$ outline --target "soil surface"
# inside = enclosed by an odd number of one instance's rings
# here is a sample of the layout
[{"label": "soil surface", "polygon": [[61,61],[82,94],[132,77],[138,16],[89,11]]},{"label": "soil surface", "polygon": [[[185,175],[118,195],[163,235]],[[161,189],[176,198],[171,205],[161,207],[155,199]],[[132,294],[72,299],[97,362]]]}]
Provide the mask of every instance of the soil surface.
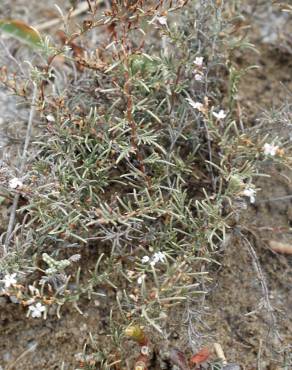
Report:
[{"label": "soil surface", "polygon": [[[240,229],[230,230],[229,240],[226,244],[221,259],[221,266],[212,277],[214,282],[205,302],[207,312],[199,318],[204,322],[203,328],[195,322],[202,335],[197,341],[203,345],[209,345],[215,341],[221,343],[228,361],[238,363],[245,369],[277,370],[289,368],[292,364],[291,351],[292,335],[291,329],[292,315],[292,296],[290,291],[292,284],[291,265],[292,257],[273,253],[269,247],[269,240],[284,241],[292,244],[291,224],[292,220],[292,198],[284,198],[292,194],[291,171],[267,163],[264,170],[270,174],[270,178],[261,178],[256,185],[262,190],[258,192],[256,203],[248,207]],[[98,338],[104,338],[105,328],[108,324],[105,313],[108,311],[107,302],[83,300],[79,303],[83,316],[72,307],[64,307],[60,320],[53,315],[46,320],[25,318],[25,309],[8,301],[5,297],[0,297],[0,318],[1,324],[0,355],[0,370],[20,369],[24,370],[47,369],[76,369],[78,365],[75,355],[81,352],[91,333]],[[239,88],[238,100],[241,110],[241,117],[245,127],[261,125],[263,121],[263,112],[272,108],[285,105],[292,96],[292,61],[291,30],[289,35],[287,23],[287,16],[263,2],[250,2],[258,5],[246,8],[246,18],[251,27],[249,31],[251,40],[256,46],[258,53],[248,51],[237,56],[239,66],[256,65],[260,68],[249,71],[243,79]],[[291,121],[277,128],[267,125],[265,130],[277,130],[277,135],[284,135],[285,140],[290,140]],[[181,348],[182,344],[177,340],[176,346]],[[0,98],[2,103],[4,98],[1,93]]]}]

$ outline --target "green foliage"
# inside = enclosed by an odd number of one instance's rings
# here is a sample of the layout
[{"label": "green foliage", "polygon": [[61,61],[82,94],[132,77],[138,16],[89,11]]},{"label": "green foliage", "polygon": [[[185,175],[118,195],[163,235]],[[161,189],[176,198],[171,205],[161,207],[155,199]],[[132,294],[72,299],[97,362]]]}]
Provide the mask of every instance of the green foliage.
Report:
[{"label": "green foliage", "polygon": [[[74,42],[87,37],[97,26],[112,24],[116,28],[100,48],[100,56],[89,57],[91,50],[81,56],[65,49],[62,54],[75,65],[67,77],[67,85],[60,92],[54,82],[59,76],[51,62],[58,52],[51,55],[46,69],[33,71],[40,88],[39,106],[45,127],[35,144],[39,151],[27,176],[27,202],[21,210],[26,216],[21,237],[29,235],[34,252],[49,266],[44,269],[28,261],[29,269],[41,271],[45,275],[40,281],[43,294],[51,295],[58,307],[70,301],[79,311],[77,303],[81,296],[105,298],[97,289],[101,287],[114,292],[116,301],[110,315],[109,331],[113,347],[122,347],[123,329],[130,321],[153,328],[160,335],[166,337],[167,315],[174,306],[196,302],[205,292],[206,266],[215,262],[214,257],[226,239],[226,233],[234,224],[234,216],[240,213],[239,201],[243,202],[244,192],[257,174],[257,165],[263,158],[262,141],[252,140],[241,130],[234,114],[234,108],[239,80],[243,73],[226,61],[234,49],[234,42],[228,46],[220,36],[228,25],[223,16],[224,8],[210,0],[202,2],[173,2],[172,9],[166,1],[156,8],[141,1],[141,7],[132,6],[126,13],[124,6],[116,4],[106,15],[94,14],[91,26],[77,34],[71,35]],[[68,258],[69,248],[77,248],[82,256],[90,249],[93,257],[83,263],[83,271]],[[216,118],[214,112],[219,112],[224,97],[220,93],[222,85],[227,86],[229,110],[224,119]],[[218,69],[229,64],[225,82],[218,76]],[[31,33],[21,37],[36,43],[38,35]],[[197,57],[204,57],[201,66],[194,63]],[[202,104],[200,110],[191,105],[190,101]],[[196,74],[204,77],[200,80],[195,78]]]},{"label": "green foliage", "polygon": [[[79,283],[76,291],[71,293],[75,300],[82,292],[90,295],[94,286],[103,283],[117,290],[121,289],[121,279],[132,287],[142,278],[141,291],[135,299],[147,302],[142,311],[144,320],[161,332],[153,317],[159,317],[163,305],[192,300],[201,289],[193,290],[200,280],[199,271],[194,275],[193,270],[203,254],[206,261],[210,261],[214,252],[224,239],[232,211],[226,213],[225,206],[244,189],[244,181],[250,180],[254,172],[253,167],[244,165],[245,153],[238,159],[236,145],[240,135],[236,124],[229,116],[219,124],[211,117],[220,100],[219,84],[213,71],[224,62],[225,45],[219,41],[218,34],[225,27],[221,7],[217,7],[210,1],[198,8],[194,3],[183,6],[174,3],[171,10],[166,3],[157,8],[153,7],[135,8],[131,17],[126,16],[122,6],[113,7],[107,16],[97,15],[91,25],[116,22],[114,48],[111,39],[100,52],[103,56],[103,67],[93,67],[81,72],[79,78],[60,93],[46,93],[41,102],[44,118],[49,115],[53,118],[37,143],[39,152],[29,177],[34,180],[29,184],[29,202],[21,209],[29,215],[25,226],[32,232],[37,251],[49,266],[45,274],[54,275],[69,267],[70,261],[55,259],[61,248],[77,247],[81,250],[98,242],[98,249],[103,248],[105,255],[99,263],[100,272],[92,275],[86,286]],[[119,299],[118,309],[123,317],[132,304],[126,288]],[[54,77],[54,68],[48,64],[47,72],[36,77],[42,86]],[[189,97],[204,104],[204,111],[197,111],[186,102]],[[161,252],[164,258],[155,265],[141,263],[142,258],[147,255],[151,262]],[[151,40],[156,40],[159,34],[162,38],[162,48],[153,48]],[[159,16],[168,10],[170,20],[159,21]],[[198,56],[204,57],[202,67],[193,63]],[[151,301],[152,289],[156,291],[160,299]],[[97,56],[95,62],[85,60],[84,65],[99,65]],[[194,77],[198,72],[206,77],[198,82]],[[74,62],[74,56],[65,52],[65,56]],[[242,179],[234,187],[234,178]],[[54,255],[49,255],[47,248],[54,250]],[[93,30],[89,27],[81,36]],[[172,26],[171,17],[175,17],[176,21]],[[199,19],[195,26],[192,19]],[[202,37],[204,31],[209,38]],[[231,94],[237,91],[232,87]]]},{"label": "green foliage", "polygon": [[45,272],[47,275],[53,275],[63,270],[70,265],[70,261],[68,260],[63,260],[57,261],[49,256],[47,253],[43,253],[42,257],[44,261],[45,262],[46,262],[49,267],[49,268],[46,269]]}]

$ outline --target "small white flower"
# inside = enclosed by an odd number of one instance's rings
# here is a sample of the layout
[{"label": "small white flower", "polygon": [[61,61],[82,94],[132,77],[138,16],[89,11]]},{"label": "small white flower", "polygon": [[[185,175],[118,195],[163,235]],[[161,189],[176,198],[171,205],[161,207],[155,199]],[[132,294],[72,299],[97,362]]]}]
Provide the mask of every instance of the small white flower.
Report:
[{"label": "small white flower", "polygon": [[191,106],[195,109],[200,110],[198,111],[202,111],[204,107],[202,103],[198,102],[194,102],[191,98],[186,98],[186,99]]},{"label": "small white flower", "polygon": [[250,203],[255,203],[255,200],[256,190],[252,188],[247,188],[241,193],[244,195],[250,198]]},{"label": "small white flower", "polygon": [[166,258],[164,253],[159,251],[159,252],[154,253],[154,254],[151,258],[151,260],[148,256],[144,256],[141,260],[142,263],[146,263],[150,262],[150,264],[153,268],[154,267],[156,263],[161,262],[165,262],[165,260]]},{"label": "small white flower", "polygon": [[9,288],[12,284],[13,285],[17,283],[16,277],[16,273],[12,273],[14,274],[9,274],[5,275],[3,280],[5,287],[5,288]]},{"label": "small white flower", "polygon": [[141,260],[142,263],[144,264],[149,262],[150,260],[149,256],[144,256]]},{"label": "small white flower", "polygon": [[167,17],[165,16],[161,16],[156,18],[160,24],[161,25],[163,25],[167,26]]},{"label": "small white flower", "polygon": [[149,21],[148,20],[148,24],[150,24],[150,25],[154,23],[155,22],[157,22],[161,24],[159,25],[163,25],[167,26],[167,17],[163,15],[160,16],[156,15],[151,19],[153,20]]},{"label": "small white flower", "polygon": [[203,59],[205,58],[201,57],[196,57],[194,63],[196,65],[200,67],[203,65]]},{"label": "small white flower", "polygon": [[16,178],[11,179],[9,182],[9,187],[12,189],[22,188],[23,184],[21,180],[15,177]]},{"label": "small white flower", "polygon": [[155,253],[152,258],[152,261],[156,263],[159,262],[165,262],[165,260],[166,258],[164,253],[159,251],[160,252]]},{"label": "small white flower", "polygon": [[46,310],[44,306],[39,302],[37,303],[35,304],[37,305],[33,305],[29,306],[29,311],[31,312],[31,316],[34,318],[38,318],[42,317],[42,313]]},{"label": "small white flower", "polygon": [[142,284],[145,278],[145,277],[144,273],[143,275],[139,276],[137,280],[137,282],[140,286]]},{"label": "small white flower", "polygon": [[212,113],[215,118],[219,120],[224,119],[227,115],[224,110],[220,110],[219,113],[214,112]]},{"label": "small white flower", "polygon": [[196,81],[202,81],[203,79],[203,75],[196,73],[194,77]]},{"label": "small white flower", "polygon": [[265,143],[263,147],[264,153],[266,155],[275,156],[277,153],[277,149],[278,151],[279,147],[272,144],[266,143]]},{"label": "small white flower", "polygon": [[55,122],[55,119],[53,115],[52,114],[48,114],[46,117],[47,121],[50,122]]}]

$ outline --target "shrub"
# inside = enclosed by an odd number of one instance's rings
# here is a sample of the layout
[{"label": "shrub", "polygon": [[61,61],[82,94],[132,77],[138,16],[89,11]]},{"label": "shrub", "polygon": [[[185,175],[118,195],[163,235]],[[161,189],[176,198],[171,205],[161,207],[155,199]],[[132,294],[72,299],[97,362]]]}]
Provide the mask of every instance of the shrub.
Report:
[{"label": "shrub", "polygon": [[[270,155],[281,157],[278,146],[273,154],[264,152],[265,140],[249,137],[238,123],[235,107],[238,80],[243,71],[237,71],[230,59],[235,48],[252,46],[230,37],[230,24],[224,18],[223,1],[163,1],[155,2],[139,0],[122,2],[113,1],[110,9],[101,14],[93,7],[77,32],[70,33],[66,27],[60,38],[65,46],[50,46],[51,41],[44,44],[43,55],[48,54],[47,66],[32,68],[31,77],[39,91],[37,105],[44,126],[36,143],[37,154],[27,167],[25,186],[18,191],[27,199],[21,208],[23,224],[17,227],[13,242],[27,246],[23,252],[15,247],[2,262],[3,275],[21,268],[27,279],[34,279],[34,284],[12,285],[6,294],[15,295],[24,306],[40,301],[48,311],[49,306],[61,306],[66,302],[73,302],[75,306],[82,295],[95,296],[98,286],[114,292],[116,301],[111,309],[112,337],[115,346],[121,346],[122,333],[130,323],[152,327],[158,336],[165,337],[172,318],[167,315],[180,307],[192,307],[206,292],[207,272],[226,239],[226,234],[236,223],[246,202],[254,202],[256,190],[252,183],[257,171],[257,164]],[[38,317],[45,310],[35,306],[31,312]],[[82,274],[79,265],[85,271],[87,262],[91,272]],[[178,313],[177,322],[181,324],[183,309]],[[94,257],[88,261],[86,255],[88,248]],[[30,273],[41,270],[41,278]],[[181,329],[186,337],[188,328],[184,325]]]}]

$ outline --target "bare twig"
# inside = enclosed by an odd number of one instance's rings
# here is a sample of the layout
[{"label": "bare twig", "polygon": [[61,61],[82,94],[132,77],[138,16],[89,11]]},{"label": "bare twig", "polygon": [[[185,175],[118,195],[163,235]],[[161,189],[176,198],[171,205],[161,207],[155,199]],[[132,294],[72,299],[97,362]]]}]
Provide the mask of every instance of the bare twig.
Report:
[{"label": "bare twig", "polygon": [[[33,96],[32,99],[31,106],[28,123],[25,140],[20,165],[19,171],[19,175],[22,176],[26,163],[27,159],[28,147],[30,142],[32,126],[34,116],[35,112],[35,107],[37,96],[37,86],[34,82]],[[20,195],[19,193],[15,195],[12,206],[10,215],[9,222],[6,234],[5,242],[3,248],[4,257],[7,254],[10,240],[12,234],[15,221],[16,210],[17,210]]]}]

